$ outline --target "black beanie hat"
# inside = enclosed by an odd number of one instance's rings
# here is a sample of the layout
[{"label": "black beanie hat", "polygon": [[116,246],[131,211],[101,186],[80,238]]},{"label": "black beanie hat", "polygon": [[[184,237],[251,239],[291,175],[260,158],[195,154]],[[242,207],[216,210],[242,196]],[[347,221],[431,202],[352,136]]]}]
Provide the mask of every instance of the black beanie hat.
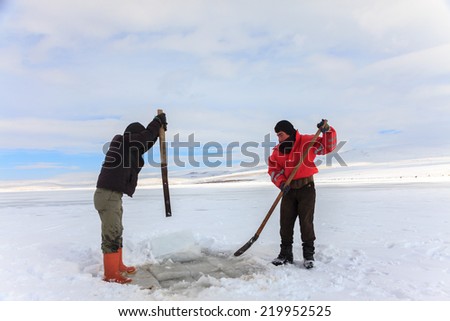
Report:
[{"label": "black beanie hat", "polygon": [[276,124],[275,129],[274,127],[276,133],[280,132],[281,131],[285,132],[287,135],[291,136],[295,134],[296,132],[295,128],[294,127],[289,121],[285,120],[281,120]]},{"label": "black beanie hat", "polygon": [[124,132],[125,133],[139,133],[146,129],[142,124],[138,122],[134,122],[134,123],[129,124],[126,128]]}]

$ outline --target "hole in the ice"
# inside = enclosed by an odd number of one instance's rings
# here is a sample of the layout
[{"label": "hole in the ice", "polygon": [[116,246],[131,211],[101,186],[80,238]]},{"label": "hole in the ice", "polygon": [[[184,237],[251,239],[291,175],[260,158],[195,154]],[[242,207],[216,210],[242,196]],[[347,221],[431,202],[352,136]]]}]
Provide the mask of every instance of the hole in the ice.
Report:
[{"label": "hole in the ice", "polygon": [[180,260],[173,260],[168,258],[157,264],[146,264],[138,267],[138,272],[132,276],[133,284],[136,284],[145,289],[169,288],[181,284],[190,284],[196,282],[205,277],[217,279],[226,278],[238,278],[256,273],[261,271],[266,267],[257,263],[253,260],[243,257],[235,257],[231,255],[216,254],[203,252],[194,259]]}]

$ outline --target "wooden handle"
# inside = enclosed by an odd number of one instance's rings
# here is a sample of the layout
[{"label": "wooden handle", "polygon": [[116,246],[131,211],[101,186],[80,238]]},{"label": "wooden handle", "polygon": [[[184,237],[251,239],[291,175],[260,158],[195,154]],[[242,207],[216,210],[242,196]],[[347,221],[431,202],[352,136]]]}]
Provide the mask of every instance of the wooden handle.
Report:
[{"label": "wooden handle", "polygon": [[[161,126],[160,131],[159,129],[160,148],[161,165],[165,164],[167,167],[167,155],[165,141],[165,133],[164,126]],[[158,109],[157,112],[158,115],[164,113],[162,109]]]},{"label": "wooden handle", "polygon": [[[164,126],[161,126],[159,133],[160,151],[161,164],[162,180],[164,197],[165,209],[165,213],[166,217],[172,217],[170,198],[168,180],[167,154],[166,147],[165,135],[165,131]],[[158,109],[157,112],[158,115],[164,112],[162,109]]]}]

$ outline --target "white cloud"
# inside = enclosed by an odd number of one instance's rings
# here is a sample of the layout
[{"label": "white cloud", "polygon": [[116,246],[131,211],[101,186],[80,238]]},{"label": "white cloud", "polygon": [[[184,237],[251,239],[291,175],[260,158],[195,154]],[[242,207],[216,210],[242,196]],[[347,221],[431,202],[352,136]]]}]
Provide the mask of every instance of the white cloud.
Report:
[{"label": "white cloud", "polygon": [[99,0],[89,3],[65,0],[42,0],[38,2],[16,1],[16,15],[12,17],[7,25],[10,29],[43,36],[40,46],[42,50],[60,47],[75,48],[90,41],[113,41],[114,36],[121,35],[126,38],[130,35],[153,34],[159,37],[152,39],[151,47],[207,55],[214,53],[226,53],[243,50],[253,50],[276,43],[290,46],[299,50],[311,50],[319,48],[331,48],[347,43],[359,43],[370,47],[370,40],[375,40],[379,50],[415,49],[419,46],[436,45],[449,39],[449,11],[444,0],[419,0],[411,2],[406,0],[384,1],[345,1],[338,4],[331,4],[325,0],[313,1],[187,1]]},{"label": "white cloud", "polygon": [[427,99],[439,97],[446,96],[450,98],[450,84],[445,84],[447,85],[428,85],[422,86],[419,88],[413,93],[412,94],[413,98],[418,99]]},{"label": "white cloud", "polygon": [[40,163],[35,163],[23,165],[18,165],[14,166],[14,169],[23,170],[31,170],[50,169],[59,169],[76,170],[80,167],[76,166],[66,166],[60,163],[44,162],[38,162]]},{"label": "white cloud", "polygon": [[342,58],[324,54],[317,54],[310,56],[307,60],[308,64],[308,68],[311,74],[320,74],[324,80],[329,80],[338,83],[344,84],[348,82],[358,69],[356,67],[349,58]]},{"label": "white cloud", "polygon": [[[0,69],[6,76],[3,81],[9,88],[5,95],[8,106],[2,109],[0,132],[3,138],[1,148],[59,148],[93,150],[102,141],[108,141],[115,132],[121,132],[125,122],[147,118],[152,105],[158,104],[168,109],[171,119],[168,124],[175,131],[189,134],[195,131],[200,140],[241,140],[271,131],[276,120],[290,118],[307,133],[321,117],[330,117],[345,138],[356,137],[371,143],[373,133],[386,128],[397,128],[394,118],[408,111],[409,103],[416,110],[423,108],[426,95],[432,95],[440,109],[448,105],[448,84],[445,80],[449,72],[450,17],[447,2],[438,0],[326,1],[200,1],[99,0],[88,2],[62,0],[18,1],[13,4],[0,32]],[[86,119],[101,115],[114,115],[120,120],[69,120],[76,118]],[[424,121],[420,115],[409,114],[408,121]],[[18,77],[13,87],[9,75]],[[28,85],[24,94],[23,83]]]},{"label": "white cloud", "polygon": [[0,134],[3,138],[0,145],[0,149],[29,149],[58,150],[68,152],[87,152],[97,150],[101,150],[102,144],[109,142],[114,134],[123,132],[123,125],[120,121],[104,119],[105,120],[87,120],[77,121],[36,118],[21,118],[19,119],[0,119]]},{"label": "white cloud", "polygon": [[7,72],[13,74],[20,75],[26,73],[26,69],[22,65],[21,56],[21,52],[19,48],[15,47],[11,47],[0,51],[0,71]]},{"label": "white cloud", "polygon": [[235,77],[239,75],[241,70],[245,67],[243,62],[238,61],[229,59],[221,58],[208,58],[210,59],[205,59],[202,63],[203,68],[207,74],[216,77],[228,79],[235,79]]},{"label": "white cloud", "polygon": [[389,53],[414,51],[419,48],[436,46],[450,41],[450,35],[447,30],[450,30],[450,12],[448,4],[445,0],[423,0],[419,1],[399,0],[392,1],[388,0],[382,0],[380,1],[371,1],[365,2],[365,5],[358,6],[354,9],[355,17],[358,21],[363,29],[367,32],[377,49]]},{"label": "white cloud", "polygon": [[[100,0],[88,3],[64,0],[44,0],[37,2],[17,1],[14,12],[5,28],[26,41],[28,35],[40,36],[40,40],[26,46],[19,55],[32,62],[41,63],[51,59],[51,51],[64,48],[78,54],[93,50],[104,53],[137,52],[143,55],[150,53],[178,52],[199,57],[201,63],[220,77],[234,69],[223,68],[225,61],[230,66],[243,57],[254,63],[258,61],[293,60],[328,58],[328,67],[332,61],[357,59],[356,63],[374,62],[379,59],[417,51],[450,42],[450,15],[447,3],[441,0],[393,1],[344,1],[336,5],[323,0],[313,1],[214,1],[136,1]],[[321,62],[317,66],[320,71],[327,67]]]},{"label": "white cloud", "polygon": [[443,45],[424,49],[382,60],[370,65],[363,69],[363,73],[365,73],[365,77],[372,76],[376,76],[389,75],[393,76],[397,75],[406,75],[418,77],[426,77],[437,76],[450,73],[450,43]]}]

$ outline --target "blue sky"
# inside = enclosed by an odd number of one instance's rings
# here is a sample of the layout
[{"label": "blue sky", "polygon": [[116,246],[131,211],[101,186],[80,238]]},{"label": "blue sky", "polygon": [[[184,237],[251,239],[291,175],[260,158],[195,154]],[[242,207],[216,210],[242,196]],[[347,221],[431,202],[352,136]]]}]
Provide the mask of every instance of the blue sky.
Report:
[{"label": "blue sky", "polygon": [[103,144],[132,121],[149,122],[159,107],[167,111],[169,122],[168,140],[178,133],[185,140],[192,132],[201,144],[214,140],[226,145],[232,142],[261,142],[278,120],[289,119],[302,132],[314,132],[316,122],[327,117],[338,131],[339,139],[347,141],[345,148],[375,148],[409,145],[423,151],[428,146],[449,146],[450,139],[437,130],[449,127],[450,108],[450,2],[442,0],[341,1],[307,0],[261,1],[188,1],[98,0],[88,3],[64,0],[2,0],[0,4],[0,140],[1,180],[51,179],[69,173],[96,173],[101,163]]}]

